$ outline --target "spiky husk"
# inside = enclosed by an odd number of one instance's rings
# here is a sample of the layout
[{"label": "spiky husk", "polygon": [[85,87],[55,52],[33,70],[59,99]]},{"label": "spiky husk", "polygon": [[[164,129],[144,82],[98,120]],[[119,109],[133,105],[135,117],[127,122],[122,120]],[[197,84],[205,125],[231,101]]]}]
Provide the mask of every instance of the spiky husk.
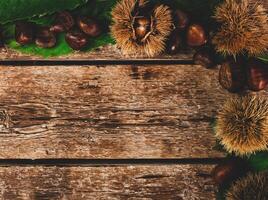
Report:
[{"label": "spiky husk", "polygon": [[231,55],[235,56],[239,54],[247,53],[253,56],[261,54],[267,51],[268,43],[268,16],[264,7],[258,1],[248,0],[227,0],[217,8],[215,14],[215,18],[221,25],[221,27],[214,37],[212,41],[215,46],[217,51],[225,55]]},{"label": "spiky husk", "polygon": [[[111,28],[111,32],[116,41],[117,45],[121,50],[124,55],[139,56],[144,56],[153,57],[158,55],[162,53],[165,49],[165,43],[172,30],[172,16],[171,11],[168,6],[161,5],[156,7],[152,12],[152,17],[156,23],[153,31],[149,36],[144,43],[141,44],[137,43],[133,37],[133,31],[131,26],[133,18],[132,13],[136,0],[121,0],[115,7],[112,11],[112,17],[114,22]],[[140,1],[140,6],[144,5],[148,2],[144,1]]]},{"label": "spiky husk", "polygon": [[268,172],[261,172],[255,174],[251,173],[249,174],[245,177],[237,181],[233,184],[229,190],[226,195],[226,199],[229,200],[267,200],[268,198]]},{"label": "spiky husk", "polygon": [[216,130],[216,136],[220,141],[221,143],[229,153],[234,153],[239,156],[248,155],[255,152],[267,149],[268,139],[268,101],[260,96],[252,95],[247,95],[243,97],[241,96],[229,98],[223,108],[218,114]]}]

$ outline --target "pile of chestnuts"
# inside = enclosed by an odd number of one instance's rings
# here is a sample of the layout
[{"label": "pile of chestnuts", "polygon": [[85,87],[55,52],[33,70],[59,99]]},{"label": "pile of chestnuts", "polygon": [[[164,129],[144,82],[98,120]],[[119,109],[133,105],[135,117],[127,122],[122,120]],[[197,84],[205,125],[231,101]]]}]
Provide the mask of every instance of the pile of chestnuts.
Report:
[{"label": "pile of chestnuts", "polygon": [[237,56],[237,58],[229,57],[224,58],[220,63],[215,49],[211,43],[213,36],[213,31],[205,29],[201,24],[197,23],[191,23],[189,15],[185,12],[181,10],[176,10],[174,13],[175,28],[169,39],[167,46],[167,52],[170,54],[175,54],[179,52],[185,46],[189,47],[195,50],[193,58],[194,63],[205,67],[206,68],[211,69],[220,64],[219,81],[220,85],[225,89],[232,93],[240,93],[246,90],[257,91],[263,90],[267,87],[268,83],[268,64],[258,59],[252,58],[248,58],[245,56]]},{"label": "pile of chestnuts", "polygon": [[167,46],[167,53],[171,54],[175,54],[180,52],[185,46],[192,48],[196,50],[194,57],[194,62],[207,68],[212,68],[217,65],[215,57],[215,52],[209,45],[210,41],[209,39],[209,35],[207,31],[202,24],[198,23],[191,23],[189,15],[185,12],[178,9],[173,12],[173,14],[175,28],[169,39]]},{"label": "pile of chestnuts", "polygon": [[72,16],[70,12],[64,11],[57,14],[53,25],[49,27],[45,26],[44,27],[28,22],[17,22],[15,28],[15,39],[20,45],[24,45],[34,43],[39,47],[44,48],[50,48],[55,46],[57,42],[57,34],[60,33],[66,32],[65,39],[68,44],[72,49],[76,50],[80,50],[84,48],[88,43],[90,37],[98,37],[102,32],[101,27],[97,20],[89,17],[84,16],[80,16],[76,18]]},{"label": "pile of chestnuts", "polygon": [[230,92],[235,93],[240,93],[248,89],[249,90],[257,92],[266,89],[268,82],[268,64],[260,60],[255,58],[251,58],[246,60],[242,58],[232,59],[234,58],[230,58],[225,60],[221,66],[219,75],[219,79],[221,86]]}]

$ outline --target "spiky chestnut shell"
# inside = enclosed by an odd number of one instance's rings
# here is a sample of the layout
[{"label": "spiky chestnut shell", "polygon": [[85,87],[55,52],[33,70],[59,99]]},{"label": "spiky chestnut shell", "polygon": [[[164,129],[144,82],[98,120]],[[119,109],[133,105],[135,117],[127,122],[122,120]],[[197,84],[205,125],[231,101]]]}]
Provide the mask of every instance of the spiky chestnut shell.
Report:
[{"label": "spiky chestnut shell", "polygon": [[212,43],[216,46],[216,50],[220,53],[227,55],[232,55],[234,56],[239,54],[248,53],[253,56],[258,55],[267,51],[268,43],[268,16],[265,9],[258,1],[248,0],[227,0],[217,8],[214,16],[216,20],[221,26],[219,30],[213,38]]},{"label": "spiky chestnut shell", "polygon": [[121,0],[115,7],[112,11],[113,24],[111,27],[111,32],[116,41],[117,45],[121,50],[124,55],[133,56],[143,56],[153,57],[158,55],[162,53],[165,49],[165,44],[167,39],[171,32],[173,27],[172,13],[169,7],[164,5],[159,5],[152,8],[153,9],[146,10],[146,12],[139,12],[147,7],[147,1],[125,0]]},{"label": "spiky chestnut shell", "polygon": [[236,96],[229,98],[219,113],[217,119],[216,133],[216,137],[220,140],[221,143],[229,153],[233,153],[239,156],[249,155],[258,151],[266,150],[268,143],[268,103],[267,99],[260,96],[250,95],[244,96]]},{"label": "spiky chestnut shell", "polygon": [[268,198],[268,173],[267,171],[265,172],[261,172],[254,174],[255,173],[250,173],[245,177],[235,182],[228,191],[226,195],[226,200],[267,200]]}]

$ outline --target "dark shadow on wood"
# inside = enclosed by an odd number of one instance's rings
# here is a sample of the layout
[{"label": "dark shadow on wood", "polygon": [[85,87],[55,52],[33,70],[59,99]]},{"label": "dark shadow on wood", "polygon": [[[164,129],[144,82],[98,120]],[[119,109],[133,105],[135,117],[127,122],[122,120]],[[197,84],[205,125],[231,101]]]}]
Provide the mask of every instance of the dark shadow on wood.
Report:
[{"label": "dark shadow on wood", "polygon": [[96,66],[105,67],[105,65],[192,65],[194,64],[193,60],[177,59],[171,59],[173,60],[165,59],[146,59],[124,60],[93,60],[84,60],[86,59],[80,60],[15,60],[11,59],[13,60],[0,60],[0,65],[5,66],[17,66],[15,67],[22,66],[67,66],[65,67],[72,66],[88,66],[92,65]]},{"label": "dark shadow on wood", "polygon": [[209,164],[213,165],[221,162],[226,158],[185,158],[181,159],[34,159],[36,160],[28,159],[0,159],[0,165],[1,167],[10,166],[29,166],[27,165],[34,166],[65,166],[63,167],[70,166],[99,166],[122,165],[172,165],[183,164]]}]

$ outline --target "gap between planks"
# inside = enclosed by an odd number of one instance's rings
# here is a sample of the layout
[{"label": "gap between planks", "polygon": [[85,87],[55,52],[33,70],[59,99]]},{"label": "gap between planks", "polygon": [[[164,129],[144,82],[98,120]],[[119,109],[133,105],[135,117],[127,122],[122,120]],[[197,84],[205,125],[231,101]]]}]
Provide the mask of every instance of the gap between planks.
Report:
[{"label": "gap between planks", "polygon": [[221,162],[226,158],[183,158],[181,159],[0,159],[0,167],[7,166],[63,166],[96,166],[100,165],[103,166],[107,166],[136,165],[190,165],[188,164],[195,165],[201,165],[199,164],[208,165],[214,165]]},{"label": "gap between planks", "polygon": [[0,65],[5,66],[13,67],[24,66],[66,66],[64,67],[73,66],[85,66],[107,65],[111,66],[124,65],[194,65],[194,61],[190,59],[140,59],[126,60],[122,59],[118,60],[117,59],[107,60],[88,60],[84,59],[74,60],[25,60],[15,60],[11,59],[13,60],[0,60]]}]

